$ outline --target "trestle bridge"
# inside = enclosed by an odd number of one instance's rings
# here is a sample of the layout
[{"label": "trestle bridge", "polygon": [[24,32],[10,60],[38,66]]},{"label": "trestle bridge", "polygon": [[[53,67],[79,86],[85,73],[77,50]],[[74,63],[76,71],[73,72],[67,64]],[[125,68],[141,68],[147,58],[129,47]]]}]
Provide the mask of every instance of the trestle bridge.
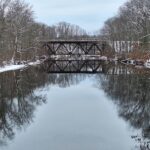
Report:
[{"label": "trestle bridge", "polygon": [[53,40],[49,40],[41,41],[43,47],[47,52],[49,56],[49,59],[45,61],[44,66],[44,68],[48,71],[46,72],[55,73],[95,73],[102,72],[103,69],[102,66],[103,61],[101,60],[106,60],[106,57],[102,56],[104,52],[107,47],[107,43],[106,41],[102,41],[95,39],[68,40],[64,40],[57,39]]}]

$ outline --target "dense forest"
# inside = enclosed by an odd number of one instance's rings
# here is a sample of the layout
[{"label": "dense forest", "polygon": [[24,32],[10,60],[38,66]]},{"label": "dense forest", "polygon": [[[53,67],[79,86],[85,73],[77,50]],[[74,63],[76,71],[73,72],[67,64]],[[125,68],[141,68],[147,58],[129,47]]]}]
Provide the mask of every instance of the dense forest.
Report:
[{"label": "dense forest", "polygon": [[34,16],[34,12],[29,4],[21,0],[0,0],[0,53],[0,62],[1,64],[5,60],[6,62],[11,61],[11,63],[15,63],[16,59],[26,59],[26,60],[30,59],[35,59],[36,53],[39,52],[38,47],[39,40],[54,38],[69,38],[81,36],[85,36],[87,35],[85,30],[81,29],[79,26],[70,24],[65,22],[61,22],[55,25],[51,26],[46,25],[42,23],[36,22]]},{"label": "dense forest", "polygon": [[[10,63],[15,64],[19,61],[32,61],[36,60],[37,56],[41,54],[42,52],[38,45],[40,40],[48,39],[61,38],[74,38],[89,37],[86,31],[80,27],[76,25],[70,24],[65,22],[61,22],[55,25],[49,26],[45,24],[41,23],[35,21],[34,12],[31,5],[22,0],[0,0],[0,61],[0,65],[4,65]],[[128,53],[135,49],[135,53],[136,52],[140,50],[144,50],[144,52],[149,50],[150,16],[150,0],[128,0],[124,5],[120,7],[117,15],[105,21],[104,26],[100,30],[98,37],[105,40],[110,41],[110,46],[114,49],[116,53]],[[146,53],[143,53],[147,56],[146,58],[147,60],[150,55]],[[134,54],[134,56],[138,57],[138,55]]]},{"label": "dense forest", "polygon": [[[129,52],[129,43],[131,48],[136,50],[140,49],[145,50],[149,50],[148,41],[149,43],[150,25],[150,1],[148,0],[128,0],[125,4],[121,6],[116,16],[113,17],[108,19],[101,30],[101,34],[102,34],[104,39],[112,41],[112,44],[117,44],[112,46],[117,47],[118,45],[121,46],[117,48],[117,51],[122,51]],[[121,47],[125,46],[124,47],[124,48]]]}]

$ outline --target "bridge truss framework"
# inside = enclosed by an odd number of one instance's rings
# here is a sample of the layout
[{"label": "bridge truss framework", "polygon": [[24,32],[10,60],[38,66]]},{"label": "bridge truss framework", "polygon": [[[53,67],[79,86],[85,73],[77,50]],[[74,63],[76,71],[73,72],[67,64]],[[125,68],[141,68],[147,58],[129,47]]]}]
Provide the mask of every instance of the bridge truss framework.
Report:
[{"label": "bridge truss framework", "polygon": [[103,54],[101,53],[105,50],[106,44],[106,42],[105,41],[93,40],[52,40],[50,41],[43,41],[43,46],[47,51],[49,55],[98,55]]},{"label": "bridge truss framework", "polygon": [[[106,43],[105,41],[93,40],[51,40],[49,41],[42,41],[43,46],[48,53],[49,54],[49,58],[44,64],[44,66],[43,66],[46,71],[50,73],[93,73],[102,72],[103,68],[102,67],[102,62],[99,58],[102,54],[105,49],[106,45]],[[94,56],[95,58],[90,57],[88,56]]]}]

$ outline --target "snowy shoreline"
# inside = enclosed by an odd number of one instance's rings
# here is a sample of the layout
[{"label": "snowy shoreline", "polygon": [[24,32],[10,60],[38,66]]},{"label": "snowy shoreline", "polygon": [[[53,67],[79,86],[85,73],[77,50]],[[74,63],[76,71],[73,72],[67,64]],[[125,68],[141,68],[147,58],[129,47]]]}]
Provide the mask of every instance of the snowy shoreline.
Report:
[{"label": "snowy shoreline", "polygon": [[39,61],[33,62],[31,62],[26,64],[14,65],[12,64],[6,65],[2,67],[0,67],[0,73],[6,72],[10,71],[17,70],[25,68],[29,66],[34,66],[42,63],[42,62],[38,60]]},{"label": "snowy shoreline", "polygon": [[[12,64],[8,64],[3,66],[4,67],[0,67],[0,73],[11,71],[18,70],[26,68],[30,66],[35,66],[40,64],[44,62],[42,61],[38,60],[34,62],[28,62],[30,63],[16,65]],[[133,61],[135,60],[129,60],[131,59],[127,60],[129,59],[125,60],[122,60],[121,63],[128,65],[134,65],[135,67],[140,66],[145,68],[150,69],[150,60],[147,60],[146,63],[145,63],[142,65],[137,64],[136,66]],[[107,60],[112,61],[118,61],[114,59],[112,59],[108,60],[110,59]],[[106,57],[105,59],[102,59],[106,61]],[[123,62],[126,61],[128,62]]]}]

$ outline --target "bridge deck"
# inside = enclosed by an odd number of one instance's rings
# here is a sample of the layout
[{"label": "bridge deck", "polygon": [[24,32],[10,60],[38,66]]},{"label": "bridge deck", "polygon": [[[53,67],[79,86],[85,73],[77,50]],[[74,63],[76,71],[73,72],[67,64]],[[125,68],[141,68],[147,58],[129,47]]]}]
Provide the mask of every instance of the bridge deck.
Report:
[{"label": "bridge deck", "polygon": [[41,43],[102,43],[106,42],[101,40],[95,39],[83,39],[85,40],[81,39],[83,40],[75,39],[69,39],[65,40],[61,39],[56,39],[54,40],[40,40]]}]

